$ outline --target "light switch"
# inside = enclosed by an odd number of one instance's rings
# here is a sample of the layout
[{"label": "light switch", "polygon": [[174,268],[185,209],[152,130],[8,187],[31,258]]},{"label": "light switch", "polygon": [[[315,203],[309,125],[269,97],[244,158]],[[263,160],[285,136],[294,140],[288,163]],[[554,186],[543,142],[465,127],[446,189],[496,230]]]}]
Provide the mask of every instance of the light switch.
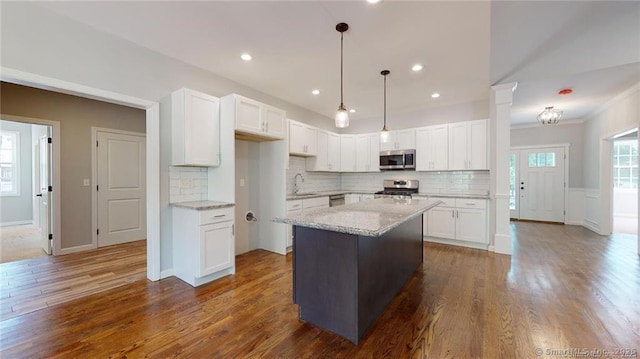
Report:
[{"label": "light switch", "polygon": [[245,179],[243,178],[241,178],[239,182],[239,186],[242,187],[246,186],[245,185]]},{"label": "light switch", "polygon": [[84,179],[83,180],[83,186],[90,186],[90,180],[86,178]]}]

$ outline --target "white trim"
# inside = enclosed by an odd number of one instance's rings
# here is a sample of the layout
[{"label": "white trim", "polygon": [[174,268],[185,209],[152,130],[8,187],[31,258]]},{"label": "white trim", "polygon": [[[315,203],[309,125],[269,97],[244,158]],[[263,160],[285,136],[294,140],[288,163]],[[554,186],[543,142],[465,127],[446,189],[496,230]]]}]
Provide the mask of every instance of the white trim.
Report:
[{"label": "white trim", "polygon": [[[53,246],[52,250],[54,255],[62,254],[60,239],[62,238],[61,217],[61,197],[60,165],[60,151],[61,147],[60,140],[60,122],[56,121],[34,118],[1,114],[2,119],[18,122],[42,125],[51,127],[51,131],[53,158],[52,168],[53,172],[53,209],[52,207],[54,220],[52,224],[53,228]],[[0,73],[0,80],[4,80]]]},{"label": "white trim", "polygon": [[161,271],[160,278],[161,279],[167,278],[173,276],[174,276],[174,272],[173,268],[169,268],[171,269],[168,269]]},{"label": "white trim", "polygon": [[495,234],[494,239],[494,253],[511,255],[512,253],[512,248],[511,237],[507,235],[499,234]]},{"label": "white trim", "polygon": [[570,146],[570,143],[562,143],[558,144],[541,145],[521,146],[515,146],[511,147],[511,151],[520,150],[541,149],[551,148],[562,147],[566,147],[567,150]]},{"label": "white trim", "polygon": [[18,221],[6,222],[0,223],[0,227],[14,226],[25,225],[32,225],[34,224],[33,220],[26,220],[22,221]]},{"label": "white trim", "polygon": [[539,123],[531,123],[517,124],[513,124],[510,126],[512,130],[526,129],[531,128],[540,128],[552,126],[572,125],[584,123],[586,121],[583,119],[574,119],[572,120],[566,120],[562,121],[555,125],[542,125]]},{"label": "white trim", "polygon": [[506,193],[508,194],[498,194],[496,193],[493,197],[493,198],[498,199],[505,199],[509,200],[510,198],[510,194]]},{"label": "white trim", "polygon": [[[0,80],[2,81],[55,91],[82,97],[138,108],[146,109],[147,160],[147,278],[153,281],[160,280],[160,219],[159,152],[160,148],[159,133],[159,104],[155,101],[151,101],[113,92],[30,73],[0,66]],[[56,211],[56,226],[58,233],[60,228],[59,217],[60,191],[54,191]],[[54,141],[54,155],[59,153],[59,141]],[[54,128],[54,138],[60,138],[59,125]],[[59,178],[59,156],[57,156],[58,163],[54,170]],[[61,242],[54,239],[54,244]],[[61,237],[54,234],[56,239]]]},{"label": "white trim", "polygon": [[63,255],[80,252],[94,249],[96,248],[91,245],[93,244],[85,244],[87,245],[83,245],[72,247],[61,249],[59,255]]},{"label": "white trim", "polygon": [[98,132],[110,133],[143,137],[147,137],[145,133],[122,130],[92,126],[91,129],[91,203],[92,213],[91,217],[92,231],[92,241],[93,249],[98,248],[98,240],[97,236],[98,222],[98,211],[97,184],[98,180],[97,167],[97,146],[95,145],[97,141]]}]

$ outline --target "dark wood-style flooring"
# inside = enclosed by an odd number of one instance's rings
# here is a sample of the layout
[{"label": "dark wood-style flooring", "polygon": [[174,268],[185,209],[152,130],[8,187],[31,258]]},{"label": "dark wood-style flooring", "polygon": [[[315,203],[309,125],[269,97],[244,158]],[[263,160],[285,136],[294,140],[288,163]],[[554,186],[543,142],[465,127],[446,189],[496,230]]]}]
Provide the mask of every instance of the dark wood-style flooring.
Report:
[{"label": "dark wood-style flooring", "polygon": [[536,358],[568,357],[549,350],[580,348],[607,350],[630,349],[628,357],[638,357],[640,346],[640,259],[636,254],[636,236],[599,236],[581,227],[520,222],[512,224],[515,254],[511,257],[471,249],[424,243],[424,262],[372,328],[359,346],[298,320],[296,306],[291,303],[291,258],[258,250],[237,257],[237,274],[196,289],[173,277],[153,283],[143,280],[15,317],[0,322],[0,354],[2,358],[52,357],[77,358],[138,357],[231,358]]}]

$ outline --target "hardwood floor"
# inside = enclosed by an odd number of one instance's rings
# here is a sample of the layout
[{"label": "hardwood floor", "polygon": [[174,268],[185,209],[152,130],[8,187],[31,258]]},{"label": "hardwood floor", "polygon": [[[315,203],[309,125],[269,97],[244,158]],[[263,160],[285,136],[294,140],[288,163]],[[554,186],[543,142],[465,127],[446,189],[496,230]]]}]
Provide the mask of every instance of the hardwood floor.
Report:
[{"label": "hardwood floor", "polygon": [[636,236],[601,237],[581,227],[530,223],[512,223],[515,240],[513,257],[492,254],[484,251],[424,243],[424,263],[374,325],[359,346],[297,320],[297,308],[291,301],[291,258],[257,250],[237,257],[237,274],[196,289],[173,277],[153,283],[144,280],[5,320],[0,322],[0,356],[5,358],[46,357],[88,357],[285,358],[533,358],[568,357],[552,350],[576,349],[603,350],[629,349],[628,356],[617,355],[608,357],[637,357],[640,346],[640,260],[636,252]]}]

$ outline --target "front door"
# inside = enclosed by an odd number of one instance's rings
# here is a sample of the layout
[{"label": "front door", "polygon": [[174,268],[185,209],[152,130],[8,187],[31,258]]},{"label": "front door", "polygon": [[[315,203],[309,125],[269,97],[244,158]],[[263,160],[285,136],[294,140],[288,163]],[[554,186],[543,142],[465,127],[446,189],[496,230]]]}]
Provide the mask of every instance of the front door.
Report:
[{"label": "front door", "polygon": [[41,247],[46,254],[51,254],[52,249],[52,245],[50,237],[53,231],[51,225],[53,222],[51,201],[52,197],[49,187],[52,186],[51,180],[52,176],[51,165],[51,143],[49,143],[49,135],[40,137],[38,146],[39,150],[38,161],[39,192],[36,196],[40,197],[39,206],[39,224],[41,232]]},{"label": "front door", "polygon": [[105,132],[98,131],[97,136],[98,141],[97,156],[97,199],[98,247],[106,246],[139,240],[146,238],[146,172],[145,137],[142,136]]},{"label": "front door", "polygon": [[565,180],[565,151],[564,147],[526,149],[520,150],[520,169],[518,186],[520,203],[519,204],[519,219],[557,222],[564,222],[565,202],[564,194]]}]

